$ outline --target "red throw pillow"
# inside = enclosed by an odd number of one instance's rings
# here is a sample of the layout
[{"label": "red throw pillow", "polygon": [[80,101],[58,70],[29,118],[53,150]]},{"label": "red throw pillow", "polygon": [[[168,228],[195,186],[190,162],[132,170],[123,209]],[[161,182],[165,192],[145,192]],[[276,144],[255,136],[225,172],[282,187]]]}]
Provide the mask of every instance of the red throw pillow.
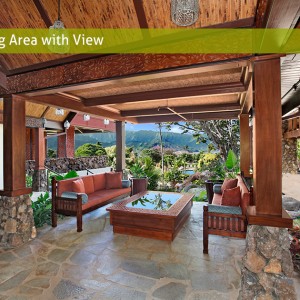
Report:
[{"label": "red throw pillow", "polygon": [[88,194],[90,194],[94,192],[95,191],[94,187],[94,183],[93,176],[89,175],[90,176],[86,176],[81,178],[84,184],[85,193]]},{"label": "red throw pillow", "polygon": [[112,172],[108,173],[105,173],[106,181],[106,189],[117,189],[122,188],[122,173],[120,172]]},{"label": "red throw pillow", "polygon": [[105,179],[106,179],[104,172],[103,174],[99,174],[93,175],[94,183],[94,187],[95,191],[102,190],[106,188],[106,183]]},{"label": "red throw pillow", "polygon": [[241,200],[241,193],[239,185],[238,187],[237,187],[230,189],[225,189],[223,192],[222,196],[221,205],[230,206],[240,206]]},{"label": "red throw pillow", "polygon": [[221,187],[221,191],[223,194],[223,191],[227,189],[231,189],[237,187],[238,179],[235,179],[225,178],[223,183]]},{"label": "red throw pillow", "polygon": [[78,179],[72,182],[72,188],[73,192],[80,193],[85,193],[85,189],[84,184],[82,179]]}]

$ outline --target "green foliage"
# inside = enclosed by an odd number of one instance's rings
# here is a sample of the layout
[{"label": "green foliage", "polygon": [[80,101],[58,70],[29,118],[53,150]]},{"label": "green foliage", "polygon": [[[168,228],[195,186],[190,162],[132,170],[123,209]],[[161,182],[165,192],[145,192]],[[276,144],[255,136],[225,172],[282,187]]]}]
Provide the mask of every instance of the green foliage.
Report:
[{"label": "green foliage", "polygon": [[57,156],[56,150],[49,148],[47,151],[47,157],[50,158],[56,158]]},{"label": "green foliage", "polygon": [[79,177],[78,173],[76,171],[72,170],[67,173],[68,174],[63,175],[59,175],[55,176],[55,177],[57,181],[67,179],[78,177]]},{"label": "green foliage", "polygon": [[106,151],[105,150],[100,142],[95,143],[97,144],[92,144],[90,143],[84,144],[76,149],[75,154],[76,157],[84,157],[97,156],[106,155]]},{"label": "green foliage", "polygon": [[221,179],[225,178],[225,173],[224,164],[219,153],[204,153],[202,152],[199,159],[198,164],[198,169],[201,171],[209,170],[212,174],[212,179]]},{"label": "green foliage", "polygon": [[239,162],[237,157],[234,152],[230,149],[228,153],[227,160],[226,158],[225,165],[227,172],[228,170],[227,176],[234,178],[240,172],[239,167]]},{"label": "green foliage", "polygon": [[157,164],[161,162],[161,154],[159,150],[155,148],[150,148],[152,149],[144,149],[141,151],[141,155],[142,157],[145,156],[150,156],[152,160],[155,164]]},{"label": "green foliage", "polygon": [[34,202],[32,202],[32,206],[33,212],[34,221],[36,228],[41,227],[45,224],[51,225],[51,206],[52,208],[51,198],[49,198],[49,194],[47,191],[45,194],[41,193],[37,200]]},{"label": "green foliage", "polygon": [[30,176],[26,175],[26,187],[32,187],[32,179],[33,181],[32,176]]},{"label": "green foliage", "polygon": [[130,171],[131,175],[135,178],[142,178],[146,177],[146,174],[144,169],[142,165],[141,165],[137,162],[130,167]]},{"label": "green foliage", "polygon": [[202,190],[198,196],[194,196],[193,201],[198,202],[203,202],[207,200],[207,195],[206,190]]}]

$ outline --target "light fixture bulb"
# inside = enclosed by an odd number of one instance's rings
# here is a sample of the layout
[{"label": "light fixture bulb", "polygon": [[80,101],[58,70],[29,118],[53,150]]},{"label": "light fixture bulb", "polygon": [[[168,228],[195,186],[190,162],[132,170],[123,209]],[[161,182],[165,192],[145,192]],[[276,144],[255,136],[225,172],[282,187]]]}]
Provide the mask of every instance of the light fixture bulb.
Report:
[{"label": "light fixture bulb", "polygon": [[63,117],[64,113],[64,109],[58,108],[56,108],[55,113],[57,115],[62,115]]},{"label": "light fixture bulb", "polygon": [[70,127],[70,123],[67,119],[64,123],[64,127],[65,129],[69,129]]},{"label": "light fixture bulb", "polygon": [[83,117],[84,122],[85,121],[89,121],[90,119],[90,115],[88,114],[84,114]]},{"label": "light fixture bulb", "polygon": [[104,125],[109,125],[110,122],[109,119],[104,119]]}]

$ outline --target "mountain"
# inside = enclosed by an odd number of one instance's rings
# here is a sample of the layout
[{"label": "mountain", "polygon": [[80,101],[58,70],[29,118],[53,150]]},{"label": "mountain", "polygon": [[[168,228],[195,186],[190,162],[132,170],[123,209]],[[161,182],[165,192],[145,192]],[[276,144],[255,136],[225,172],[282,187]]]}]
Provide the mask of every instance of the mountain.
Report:
[{"label": "mountain", "polygon": [[[204,144],[197,144],[195,140],[192,135],[188,134],[184,134],[169,132],[162,132],[164,147],[167,148],[172,148],[176,150],[183,150],[187,149],[190,151],[194,152],[202,150],[206,150],[207,146]],[[160,145],[159,136],[158,132],[147,130],[142,130],[138,131],[126,131],[126,146],[133,147],[136,149],[140,149],[151,148],[157,145]],[[104,147],[115,145],[115,140],[116,138],[115,133],[95,133],[91,134],[76,134],[75,139],[75,149],[85,143],[92,143],[101,142]],[[56,138],[49,138],[48,141],[48,147],[56,150]]]}]

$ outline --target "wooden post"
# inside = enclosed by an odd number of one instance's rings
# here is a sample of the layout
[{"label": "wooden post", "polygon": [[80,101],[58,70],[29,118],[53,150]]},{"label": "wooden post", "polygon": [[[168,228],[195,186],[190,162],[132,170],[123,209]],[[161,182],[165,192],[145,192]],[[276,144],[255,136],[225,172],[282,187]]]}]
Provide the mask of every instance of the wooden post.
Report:
[{"label": "wooden post", "polygon": [[25,110],[25,101],[22,97],[14,95],[9,95],[4,98],[4,168],[5,172],[4,179],[4,191],[2,194],[9,196],[16,196],[30,193],[31,189],[26,188],[25,179],[26,144]]},{"label": "wooden post", "polygon": [[256,206],[256,214],[261,215],[282,216],[282,148],[281,105],[281,89],[280,66],[280,58],[272,58],[268,60],[258,60],[253,62],[254,66],[254,111],[253,134],[253,168],[254,194]]},{"label": "wooden post", "polygon": [[59,135],[57,138],[57,158],[62,158],[66,157],[66,135]]},{"label": "wooden post", "polygon": [[247,114],[241,114],[240,117],[240,169],[243,173],[245,177],[249,177],[250,175],[250,134],[249,119],[249,115]]},{"label": "wooden post", "polygon": [[70,126],[70,128],[66,130],[66,157],[70,158],[74,158],[75,154],[75,128],[74,126]]},{"label": "wooden post", "polygon": [[35,169],[38,170],[45,169],[44,164],[45,166],[45,150],[44,133],[44,129],[42,128],[36,128],[34,129],[35,137],[35,142],[36,140],[35,147]]},{"label": "wooden post", "polygon": [[121,171],[125,169],[125,123],[120,121],[116,121],[116,171]]}]

